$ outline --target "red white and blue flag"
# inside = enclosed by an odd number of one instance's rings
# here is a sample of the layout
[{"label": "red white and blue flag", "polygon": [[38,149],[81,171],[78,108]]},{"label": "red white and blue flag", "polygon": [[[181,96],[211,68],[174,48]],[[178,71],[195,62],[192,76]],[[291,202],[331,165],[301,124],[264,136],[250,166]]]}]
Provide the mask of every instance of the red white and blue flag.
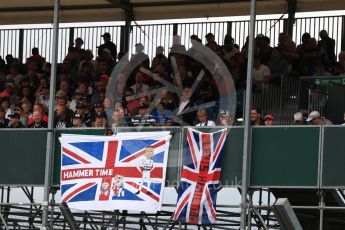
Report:
[{"label": "red white and blue flag", "polygon": [[67,202],[70,208],[81,210],[127,210],[151,212],[155,212],[161,210],[162,199],[162,195],[164,187],[169,146],[171,135],[167,132],[148,132],[146,133],[121,133],[115,136],[66,135],[60,136],[61,148],[61,197],[62,201]]},{"label": "red white and blue flag", "polygon": [[212,133],[203,133],[189,128],[187,131],[187,147],[186,147],[184,163],[178,193],[178,200],[176,209],[174,215],[174,220],[180,220],[187,223],[194,224],[208,224],[216,222],[216,212],[215,208],[216,202],[216,195],[220,180],[220,174],[221,170],[220,165],[223,147],[227,134],[227,130],[225,129]]}]

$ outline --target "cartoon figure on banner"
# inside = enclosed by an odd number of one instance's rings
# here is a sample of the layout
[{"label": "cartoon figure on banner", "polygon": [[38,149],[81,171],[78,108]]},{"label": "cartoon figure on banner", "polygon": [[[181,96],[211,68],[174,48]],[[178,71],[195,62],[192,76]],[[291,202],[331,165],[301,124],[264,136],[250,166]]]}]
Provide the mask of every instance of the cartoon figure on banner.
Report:
[{"label": "cartoon figure on banner", "polygon": [[125,193],[124,188],[124,176],[118,175],[117,175],[114,177],[114,181],[112,186],[113,196],[114,197],[121,197],[119,196],[123,197]]},{"label": "cartoon figure on banner", "polygon": [[[137,192],[134,194],[139,194],[144,183],[145,183],[148,188],[150,187],[150,174],[153,168],[154,168],[153,163],[154,163],[152,159],[154,152],[154,147],[150,146],[149,146],[145,148],[145,151],[144,158],[140,163],[139,171],[140,170],[142,174],[142,177],[140,185]],[[147,194],[151,194],[148,190]]]},{"label": "cartoon figure on banner", "polygon": [[111,178],[104,178],[106,179],[102,182],[100,190],[100,200],[105,199],[103,198],[107,199],[109,196],[110,192]]}]

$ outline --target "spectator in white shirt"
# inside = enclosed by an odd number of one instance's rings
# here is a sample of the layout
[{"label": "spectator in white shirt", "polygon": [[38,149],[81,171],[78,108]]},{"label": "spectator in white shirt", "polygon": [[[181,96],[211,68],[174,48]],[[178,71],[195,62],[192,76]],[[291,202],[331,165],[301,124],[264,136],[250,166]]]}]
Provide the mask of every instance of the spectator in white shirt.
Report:
[{"label": "spectator in white shirt", "polygon": [[262,64],[259,57],[255,56],[257,57],[254,57],[254,63],[252,77],[253,89],[254,91],[258,91],[260,92],[265,85],[268,84],[268,83],[271,78],[271,73],[269,67],[266,67],[268,66]]},{"label": "spectator in white shirt", "polygon": [[216,126],[214,122],[212,120],[208,120],[208,115],[206,110],[204,109],[200,109],[199,111],[198,109],[197,115],[199,122],[196,126]]}]

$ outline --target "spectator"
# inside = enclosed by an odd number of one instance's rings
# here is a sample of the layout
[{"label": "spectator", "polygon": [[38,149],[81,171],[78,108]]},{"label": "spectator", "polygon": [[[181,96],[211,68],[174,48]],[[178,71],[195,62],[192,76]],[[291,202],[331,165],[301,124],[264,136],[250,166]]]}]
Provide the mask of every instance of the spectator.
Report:
[{"label": "spectator", "polygon": [[303,67],[302,70],[302,74],[309,76],[314,74],[316,70],[315,70],[317,65],[321,62],[321,54],[319,49],[315,38],[310,38],[307,42],[305,52],[300,54],[300,59]]},{"label": "spectator", "polygon": [[83,121],[83,119],[82,115],[81,115],[77,113],[73,116],[72,122],[73,128],[82,128],[87,126],[83,123],[82,119]]},{"label": "spectator", "polygon": [[72,127],[72,118],[68,115],[66,111],[67,111],[67,107],[64,105],[57,105],[54,114],[54,127],[57,128],[63,128]]},{"label": "spectator", "polygon": [[84,43],[83,39],[79,37],[77,37],[70,45],[69,50],[72,50],[73,48],[79,52],[81,51],[79,50],[81,50]]},{"label": "spectator", "polygon": [[270,70],[267,66],[262,64],[260,58],[257,56],[255,56],[254,59],[253,71],[252,75],[253,81],[253,90],[257,92],[261,92],[262,90],[267,84],[270,80],[271,78],[271,74]]},{"label": "spectator", "polygon": [[156,49],[156,55],[153,59],[152,62],[152,66],[151,66],[153,70],[157,65],[160,65],[158,64],[165,66],[163,67],[167,67],[168,65],[168,60],[166,56],[164,54],[164,47],[160,46],[159,45]]},{"label": "spectator", "polygon": [[143,83],[143,73],[138,71],[135,74],[135,84],[130,87],[132,89],[134,94],[138,94],[140,93],[147,92],[149,90],[149,86]]},{"label": "spectator", "polygon": [[241,52],[236,48],[234,46],[234,40],[231,36],[230,34],[227,34],[224,39],[224,45],[221,47],[223,52],[224,52],[224,59],[227,59],[225,60],[230,61],[230,59],[236,54]]},{"label": "spectator", "polygon": [[141,104],[138,109],[139,111],[138,115],[133,116],[131,122],[132,120],[132,125],[135,126],[141,125],[142,126],[151,126],[156,125],[156,120],[153,116],[148,114],[148,106],[145,104]]},{"label": "spectator", "polygon": [[[39,104],[34,104],[33,109],[33,114],[35,111],[39,111],[37,112],[41,113],[42,117],[42,120],[47,123],[48,121],[48,117],[44,112],[43,105]],[[30,117],[28,121],[28,125],[31,126],[34,121],[32,117]]]},{"label": "spectator", "polygon": [[4,108],[0,107],[0,128],[7,128],[9,123],[9,119],[5,118],[6,112]]},{"label": "spectator", "polygon": [[195,112],[191,111],[188,111],[190,108],[194,106],[194,102],[191,100],[192,94],[191,88],[189,86],[185,86],[182,92],[182,94],[178,109],[176,114],[181,118],[180,123],[181,121],[189,125],[193,125],[195,117]]},{"label": "spectator", "polygon": [[136,52],[131,58],[131,62],[139,66],[142,66],[146,68],[149,68],[149,65],[150,63],[148,55],[143,52],[144,51],[144,47],[143,44],[139,43],[138,42],[135,46],[135,50]]},{"label": "spectator", "polygon": [[230,116],[228,111],[221,110],[219,114],[220,124],[222,126],[229,126],[231,125],[231,121]]},{"label": "spectator", "polygon": [[28,126],[28,128],[47,128],[48,126],[47,122],[43,121],[43,119],[42,115],[39,111],[35,111],[32,116],[33,118],[33,123]]},{"label": "spectator", "polygon": [[274,125],[274,121],[275,119],[273,115],[271,114],[267,114],[264,118],[264,122],[265,126],[272,126]]},{"label": "spectator", "polygon": [[204,109],[199,109],[197,113],[197,115],[199,122],[196,126],[215,126],[215,123],[211,120],[208,119],[208,115],[206,110]]},{"label": "spectator", "polygon": [[40,55],[39,53],[39,49],[37,47],[33,47],[35,48],[32,48],[32,56],[28,59],[36,63],[37,64],[37,68],[40,69],[42,68],[44,61],[45,63],[45,58]]},{"label": "spectator", "polygon": [[95,120],[93,124],[93,127],[104,128],[108,127],[107,126],[107,121],[104,114],[105,113],[99,112],[97,114],[96,112],[95,119]]},{"label": "spectator", "polygon": [[275,47],[272,52],[271,59],[268,63],[268,66],[270,70],[271,74],[272,78],[271,76],[270,82],[274,84],[279,85],[281,84],[281,78],[286,79],[288,75],[288,63],[283,57],[282,59],[282,54],[281,50],[277,47]]},{"label": "spectator", "polygon": [[21,121],[20,123],[20,114],[16,113],[12,113],[9,117],[10,117],[10,122],[9,120],[8,128],[25,128],[25,127],[22,123]]},{"label": "spectator", "polygon": [[205,46],[209,48],[215,52],[219,47],[215,40],[215,37],[213,33],[209,33],[205,36],[206,40],[206,44]]},{"label": "spectator", "polygon": [[301,44],[297,46],[296,51],[299,54],[304,53],[307,48],[307,44],[309,40],[311,37],[309,33],[304,33],[301,38],[302,43]]},{"label": "spectator", "polygon": [[293,125],[305,125],[305,121],[303,119],[303,113],[301,112],[296,112],[294,115]]},{"label": "spectator", "polygon": [[50,87],[49,84],[44,84],[40,87],[40,91],[38,93],[39,95],[37,99],[36,97],[36,103],[42,104],[44,106],[44,110],[48,112],[50,100],[50,96],[49,91]]},{"label": "spectator", "polygon": [[256,107],[255,107],[251,109],[251,125],[254,126],[264,125],[265,124],[261,116],[262,114],[261,109]]},{"label": "spectator", "polygon": [[111,41],[111,37],[110,33],[105,33],[102,35],[104,42],[104,43],[98,47],[98,55],[101,56],[103,49],[108,49],[110,52],[113,60],[116,61],[117,53],[117,48],[115,44]]},{"label": "spectator", "polygon": [[308,122],[313,125],[332,125],[332,122],[326,119],[321,117],[320,113],[317,111],[312,111],[309,115],[307,119],[305,120]]},{"label": "spectator", "polygon": [[319,33],[319,35],[321,39],[318,43],[317,45],[321,53],[321,58],[323,63],[324,63],[326,70],[330,70],[331,67],[333,67],[336,61],[335,52],[335,40],[329,37],[329,36],[326,30],[321,30]]},{"label": "spectator", "polygon": [[256,36],[257,54],[258,55],[261,61],[264,65],[267,65],[269,60],[271,59],[272,52],[273,48],[271,47],[270,46],[270,40],[268,37],[261,34],[260,34]]}]

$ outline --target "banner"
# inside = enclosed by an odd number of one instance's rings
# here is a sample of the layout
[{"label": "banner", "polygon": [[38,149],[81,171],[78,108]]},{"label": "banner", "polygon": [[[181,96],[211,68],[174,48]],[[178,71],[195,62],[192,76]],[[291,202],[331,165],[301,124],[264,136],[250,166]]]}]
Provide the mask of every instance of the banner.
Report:
[{"label": "banner", "polygon": [[67,202],[70,208],[81,210],[127,210],[151,212],[155,212],[161,210],[162,196],[165,180],[169,146],[171,135],[167,132],[146,132],[144,133],[121,133],[115,136],[70,135],[66,134],[59,138],[61,145],[61,191],[62,201]]},{"label": "banner", "polygon": [[203,133],[189,128],[187,131],[187,144],[185,153],[185,157],[178,194],[177,206],[174,215],[173,219],[192,224],[210,224],[216,222],[216,213],[215,209],[216,203],[216,195],[219,185],[221,168],[220,167],[223,146],[227,135],[227,130],[225,129],[212,133]]}]

